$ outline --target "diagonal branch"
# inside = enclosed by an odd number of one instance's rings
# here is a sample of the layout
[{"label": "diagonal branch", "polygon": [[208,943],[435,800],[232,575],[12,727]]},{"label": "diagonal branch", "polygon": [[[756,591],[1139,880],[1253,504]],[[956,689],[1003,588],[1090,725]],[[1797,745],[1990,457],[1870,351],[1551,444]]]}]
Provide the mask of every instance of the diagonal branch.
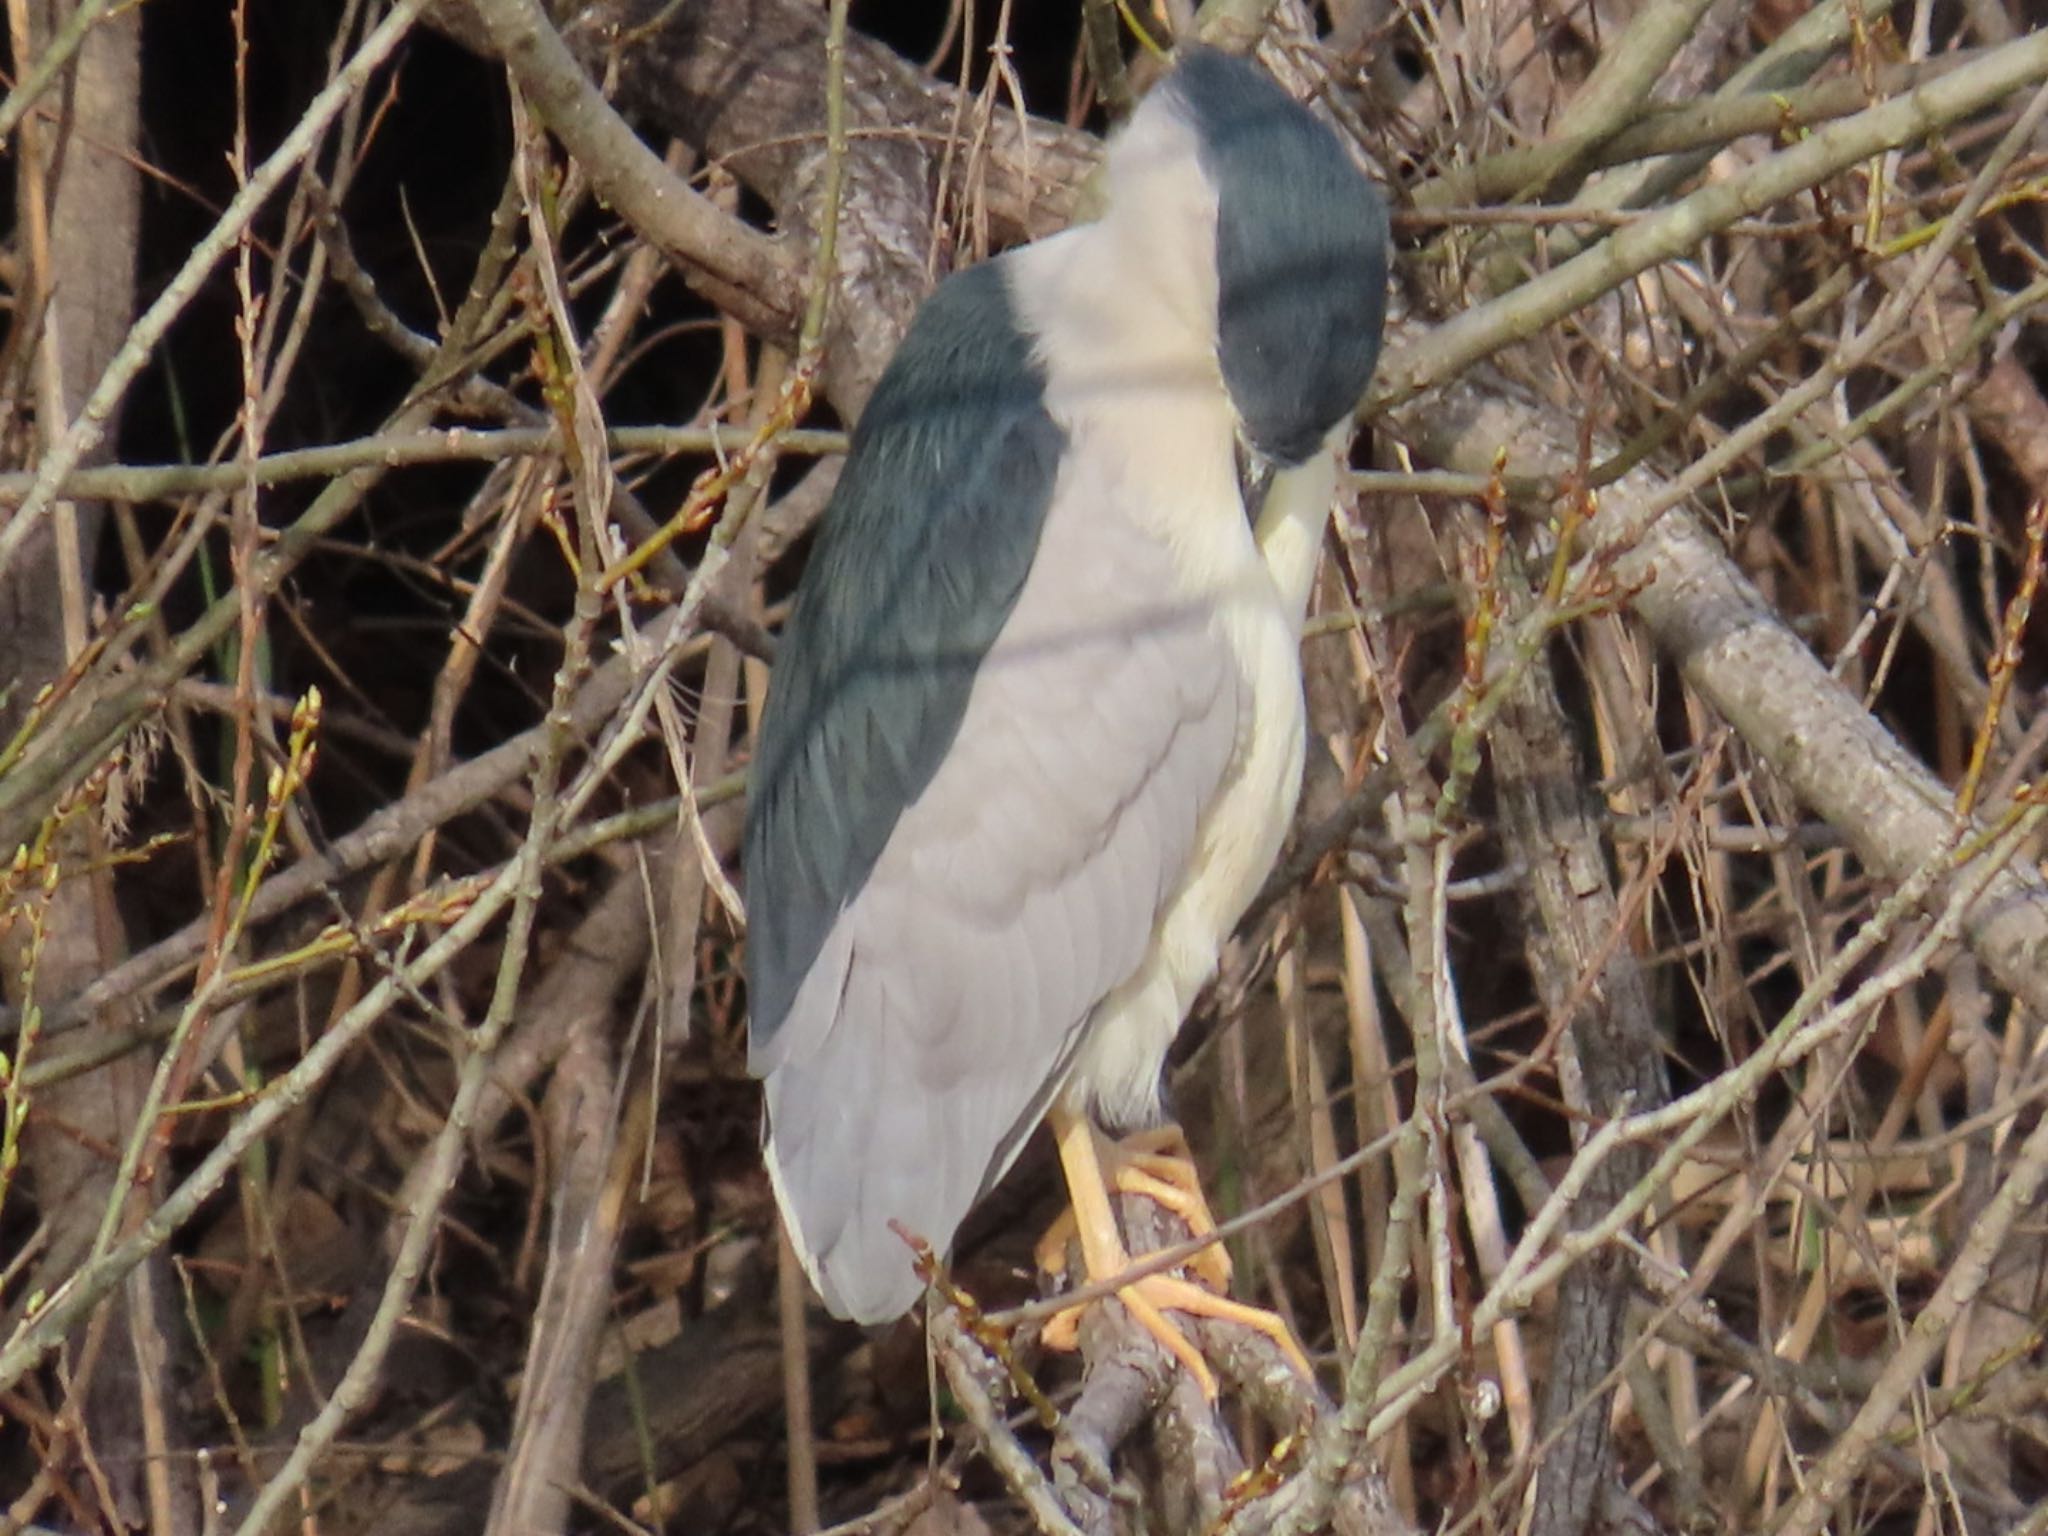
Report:
[{"label": "diagonal branch", "polygon": [[631,129],[592,84],[536,0],[470,0],[492,48],[510,70],[539,118],[586,170],[600,195],[645,237],[687,265],[711,299],[758,333],[793,338],[799,316],[789,308],[790,297],[801,292],[801,265],[783,245],[748,228],[677,177]]},{"label": "diagonal branch", "polygon": [[[1690,513],[1676,507],[1655,518],[1614,561],[1613,574],[1631,594],[1630,605],[1690,682],[1776,771],[1803,803],[1843,833],[1865,863],[1891,881],[1903,880],[1950,843],[1956,810],[1950,793],[1823,664]],[[1489,369],[1477,369],[1393,416],[1393,429],[1437,465],[1489,473],[1501,444],[1520,444],[1513,471],[1556,478],[1571,473],[1577,426],[1564,411],[1517,390]],[[1990,873],[1984,897],[1965,918],[1962,932],[1996,978],[2040,1016],[2048,1018],[2048,882],[2018,865]],[[1604,492],[1594,529],[1641,526],[1645,509],[1662,503],[1669,482],[1655,470],[1638,468]]]}]

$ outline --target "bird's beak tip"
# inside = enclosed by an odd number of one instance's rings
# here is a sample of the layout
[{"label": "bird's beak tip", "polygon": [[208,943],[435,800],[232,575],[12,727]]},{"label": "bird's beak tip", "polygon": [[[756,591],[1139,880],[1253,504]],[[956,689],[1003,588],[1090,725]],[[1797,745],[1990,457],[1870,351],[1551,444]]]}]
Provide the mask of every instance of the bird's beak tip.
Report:
[{"label": "bird's beak tip", "polygon": [[1234,453],[1238,484],[1246,517],[1255,527],[1258,523],[1277,468],[1274,461],[1252,444],[1241,428],[1234,435]]}]

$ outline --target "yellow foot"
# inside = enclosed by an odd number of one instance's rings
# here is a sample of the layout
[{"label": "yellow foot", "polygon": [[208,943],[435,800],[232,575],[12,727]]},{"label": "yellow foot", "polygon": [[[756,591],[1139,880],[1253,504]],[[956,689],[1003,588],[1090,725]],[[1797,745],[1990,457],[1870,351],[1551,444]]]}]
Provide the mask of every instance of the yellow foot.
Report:
[{"label": "yellow foot", "polygon": [[[1313,1380],[1313,1370],[1284,1320],[1275,1313],[1232,1300],[1170,1273],[1145,1275],[1118,1289],[1114,1294],[1136,1320],[1194,1376],[1207,1398],[1214,1400],[1219,1389],[1212,1369],[1184,1332],[1163,1314],[1167,1311],[1237,1323],[1267,1336],[1305,1379]],[[1040,1336],[1047,1348],[1070,1351],[1079,1348],[1078,1329],[1084,1305],[1078,1305],[1053,1315]]]},{"label": "yellow foot", "polygon": [[[1120,1194],[1145,1196],[1181,1220],[1194,1238],[1210,1237],[1216,1230],[1215,1220],[1206,1202],[1185,1136],[1178,1126],[1169,1126],[1135,1133],[1113,1143],[1095,1138],[1096,1163],[1106,1177],[1107,1187]],[[1077,1234],[1079,1201],[1066,1209],[1041,1238],[1034,1252],[1041,1271],[1057,1277],[1065,1272],[1069,1244]],[[1218,1240],[1186,1260],[1186,1268],[1195,1279],[1216,1293],[1227,1292],[1233,1271],[1228,1253]]]},{"label": "yellow foot", "polygon": [[[1110,1189],[1145,1195],[1180,1217],[1198,1237],[1214,1233],[1215,1223],[1202,1196],[1184,1138],[1176,1127],[1128,1139],[1122,1146],[1105,1147],[1092,1126],[1079,1117],[1056,1108],[1052,1118],[1073,1204],[1039,1243],[1038,1262],[1051,1275],[1065,1272],[1068,1240],[1079,1237],[1089,1284],[1113,1279],[1133,1267],[1117,1228],[1109,1197]],[[1231,1268],[1220,1244],[1212,1244],[1187,1265],[1202,1284],[1167,1273],[1148,1275],[1119,1286],[1115,1294],[1135,1319],[1190,1371],[1209,1399],[1218,1393],[1214,1373],[1181,1329],[1163,1315],[1166,1310],[1236,1322],[1268,1336],[1306,1378],[1314,1373],[1285,1323],[1276,1314],[1235,1302],[1218,1293],[1227,1287]],[[1055,1315],[1041,1336],[1049,1348],[1077,1348],[1079,1305]]]}]

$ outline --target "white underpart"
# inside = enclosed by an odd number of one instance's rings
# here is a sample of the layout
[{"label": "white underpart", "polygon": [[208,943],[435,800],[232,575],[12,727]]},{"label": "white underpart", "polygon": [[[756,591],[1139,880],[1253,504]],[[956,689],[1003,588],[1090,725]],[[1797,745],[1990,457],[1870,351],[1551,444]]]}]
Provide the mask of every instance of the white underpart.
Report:
[{"label": "white underpart", "polygon": [[1066,1089],[1068,1102],[1116,1124],[1139,1124],[1157,1117],[1163,1059],[1197,995],[1215,973],[1221,950],[1277,859],[1298,802],[1305,750],[1305,715],[1298,652],[1306,592],[1314,567],[1316,527],[1326,515],[1336,486],[1333,464],[1326,456],[1275,480],[1258,533],[1259,568],[1246,570],[1218,611],[1233,649],[1249,681],[1237,752],[1201,822],[1189,874],[1169,904],[1142,969],[1098,1005]]},{"label": "white underpart", "polygon": [[1274,478],[1256,531],[1246,519],[1236,473],[1236,423],[1216,358],[1215,194],[1200,172],[1191,129],[1168,113],[1140,116],[1112,153],[1109,213],[1102,223],[1016,253],[1022,313],[1048,371],[1048,407],[1072,435],[1070,454],[1118,460],[1141,495],[1132,500],[1172,554],[1178,599],[1209,614],[1242,672],[1236,746],[1216,793],[1200,817],[1190,864],[1159,919],[1143,965],[1096,1006],[1063,1093],[1069,1106],[1122,1125],[1156,1118],[1162,1062],[1195,997],[1214,974],[1223,947],[1274,864],[1298,802],[1305,746],[1305,713],[1299,657],[1301,625],[1337,477],[1332,449]]}]

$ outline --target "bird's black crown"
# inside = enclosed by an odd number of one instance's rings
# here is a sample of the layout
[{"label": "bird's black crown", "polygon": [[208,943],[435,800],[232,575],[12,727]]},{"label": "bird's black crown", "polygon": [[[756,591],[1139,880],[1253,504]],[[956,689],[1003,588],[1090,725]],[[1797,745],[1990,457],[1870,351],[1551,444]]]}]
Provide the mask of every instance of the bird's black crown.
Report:
[{"label": "bird's black crown", "polygon": [[1204,171],[1217,190],[1218,343],[1223,377],[1254,449],[1284,466],[1302,463],[1362,398],[1376,364],[1384,315],[1389,239],[1385,204],[1330,129],[1252,64],[1210,48],[1189,47],[1163,88],[1172,91],[1195,134]]}]

